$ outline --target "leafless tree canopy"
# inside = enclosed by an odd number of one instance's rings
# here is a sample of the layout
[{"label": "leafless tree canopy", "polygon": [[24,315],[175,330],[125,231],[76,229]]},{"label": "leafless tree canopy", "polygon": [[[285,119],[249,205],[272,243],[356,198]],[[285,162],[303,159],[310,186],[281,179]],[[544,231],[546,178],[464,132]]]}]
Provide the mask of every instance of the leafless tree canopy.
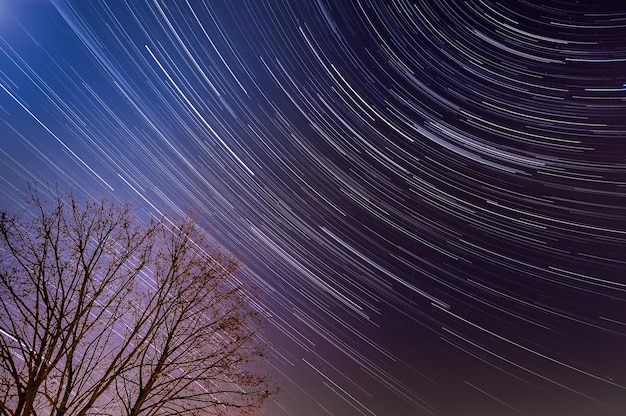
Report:
[{"label": "leafless tree canopy", "polygon": [[155,219],[146,224],[134,218],[129,207],[101,201],[79,202],[75,196],[56,197],[47,203],[33,190],[28,200],[29,209],[22,215],[0,214],[0,415],[90,415],[251,414],[276,390],[263,368],[265,347],[258,333],[261,317],[243,284],[235,275],[239,263],[206,241],[193,221],[186,219],[171,223]]}]

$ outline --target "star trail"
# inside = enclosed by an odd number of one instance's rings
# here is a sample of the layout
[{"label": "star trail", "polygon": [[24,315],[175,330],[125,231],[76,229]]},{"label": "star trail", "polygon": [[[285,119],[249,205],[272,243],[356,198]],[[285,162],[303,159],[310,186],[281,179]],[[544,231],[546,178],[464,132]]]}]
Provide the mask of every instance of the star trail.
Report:
[{"label": "star trail", "polygon": [[28,183],[51,184],[86,195],[131,201],[140,212],[179,215],[191,212],[219,243],[244,260],[244,269],[264,291],[259,304],[269,318],[262,336],[271,347],[270,367],[283,392],[264,408],[263,414],[298,416],[329,415],[622,415],[626,410],[626,10],[619,1],[558,1],[328,0],[34,1],[0,0],[0,200],[3,209],[19,209]]}]

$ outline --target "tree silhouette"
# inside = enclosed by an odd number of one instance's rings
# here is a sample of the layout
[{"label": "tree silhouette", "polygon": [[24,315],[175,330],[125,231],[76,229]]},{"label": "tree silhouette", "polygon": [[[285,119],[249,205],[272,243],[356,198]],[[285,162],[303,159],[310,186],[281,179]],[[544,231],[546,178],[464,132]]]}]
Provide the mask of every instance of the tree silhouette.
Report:
[{"label": "tree silhouette", "polygon": [[46,201],[32,188],[27,201],[28,210],[19,215],[0,213],[0,414],[10,416],[46,414],[57,415],[98,415],[251,414],[277,390],[264,369],[266,347],[258,332],[262,317],[242,278],[237,275],[238,261],[209,242],[193,221],[188,218],[172,222],[154,218],[145,224],[134,217],[129,206],[91,199],[81,204],[73,194]]}]

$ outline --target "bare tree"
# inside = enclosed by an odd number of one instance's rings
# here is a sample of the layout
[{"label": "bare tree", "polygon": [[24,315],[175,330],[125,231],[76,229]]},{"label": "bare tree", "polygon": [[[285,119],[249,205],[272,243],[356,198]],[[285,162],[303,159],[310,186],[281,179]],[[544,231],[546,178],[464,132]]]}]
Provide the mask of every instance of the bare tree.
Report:
[{"label": "bare tree", "polygon": [[238,261],[209,242],[192,220],[186,219],[169,223],[162,219],[143,223],[133,216],[130,207],[101,201],[79,202],[73,194],[46,202],[34,189],[27,200],[29,209],[20,215],[0,214],[0,415],[13,416],[46,414],[57,415],[98,415],[251,414],[277,390],[264,369],[266,347],[258,332],[262,316],[242,279],[237,276]]}]

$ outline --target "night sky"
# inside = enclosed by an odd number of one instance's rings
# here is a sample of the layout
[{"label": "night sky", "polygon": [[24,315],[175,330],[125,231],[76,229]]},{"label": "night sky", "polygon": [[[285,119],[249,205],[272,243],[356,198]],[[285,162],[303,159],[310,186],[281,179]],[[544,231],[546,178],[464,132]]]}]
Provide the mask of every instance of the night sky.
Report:
[{"label": "night sky", "polygon": [[132,202],[140,215],[194,213],[200,224],[246,264],[243,270],[263,288],[262,303],[270,317],[263,335],[272,347],[271,370],[283,390],[262,414],[299,416],[520,415],[626,415],[626,7],[622,1],[365,0],[39,1],[0,0],[0,208],[18,210],[28,183],[51,184],[86,195]]}]

